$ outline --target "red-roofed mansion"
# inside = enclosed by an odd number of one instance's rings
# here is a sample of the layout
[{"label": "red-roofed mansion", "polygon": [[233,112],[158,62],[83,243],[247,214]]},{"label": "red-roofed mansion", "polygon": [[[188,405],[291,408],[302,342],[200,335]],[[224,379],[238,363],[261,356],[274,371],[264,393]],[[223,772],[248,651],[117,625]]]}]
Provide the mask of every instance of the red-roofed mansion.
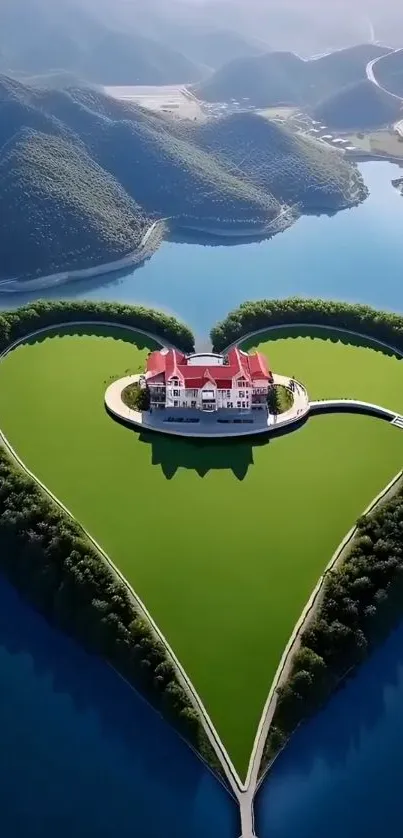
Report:
[{"label": "red-roofed mansion", "polygon": [[186,356],[177,350],[165,348],[151,353],[148,358],[143,384],[149,388],[151,410],[166,408],[190,409],[211,412],[223,409],[246,412],[267,410],[267,398],[269,387],[273,381],[273,377],[267,366],[264,356],[259,353],[249,354],[237,348],[231,349],[227,355],[208,353]]}]

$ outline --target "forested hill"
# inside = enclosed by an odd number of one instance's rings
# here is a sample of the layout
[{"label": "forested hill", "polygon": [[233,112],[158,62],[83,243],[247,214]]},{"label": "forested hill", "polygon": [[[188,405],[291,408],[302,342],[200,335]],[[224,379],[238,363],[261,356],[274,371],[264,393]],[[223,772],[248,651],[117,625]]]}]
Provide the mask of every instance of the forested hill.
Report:
[{"label": "forested hill", "polygon": [[207,101],[225,101],[245,99],[257,107],[263,107],[280,104],[286,104],[298,106],[313,106],[323,99],[336,93],[345,87],[362,81],[366,76],[366,66],[371,60],[388,53],[388,48],[369,43],[327,54],[321,58],[304,61],[292,52],[273,52],[257,57],[249,57],[235,60],[225,65],[196,88],[197,95]]},{"label": "forested hill", "polygon": [[0,76],[0,274],[2,278],[23,278],[104,263],[122,257],[136,249],[153,219],[170,217],[177,226],[238,232],[274,234],[291,223],[301,211],[336,210],[354,203],[367,195],[358,170],[348,164],[341,155],[313,141],[305,141],[250,113],[202,124],[170,119],[112,99],[91,88],[60,90],[35,89]]},{"label": "forested hill", "polygon": [[369,80],[367,79],[345,88],[320,102],[313,112],[315,119],[326,124],[329,128],[338,131],[353,131],[357,129],[364,130],[392,124],[402,117],[401,103],[395,98],[381,90]]},{"label": "forested hill", "polygon": [[339,209],[361,199],[364,193],[363,186],[356,169],[343,159],[338,151],[309,137],[293,133],[285,127],[252,113],[239,113],[215,122],[206,123],[197,129],[198,142],[233,166],[235,171],[244,173],[252,182],[274,193],[283,204],[297,206],[303,212],[316,212]]}]

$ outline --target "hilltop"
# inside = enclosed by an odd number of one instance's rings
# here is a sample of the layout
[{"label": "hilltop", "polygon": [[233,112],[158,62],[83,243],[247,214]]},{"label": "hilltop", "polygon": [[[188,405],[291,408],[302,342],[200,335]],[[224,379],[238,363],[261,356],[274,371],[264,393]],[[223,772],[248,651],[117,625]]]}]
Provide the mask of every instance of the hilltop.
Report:
[{"label": "hilltop", "polygon": [[201,124],[171,119],[116,100],[90,88],[61,90],[36,89],[0,76],[0,230],[0,272],[3,277],[27,277],[108,262],[135,251],[153,220],[169,217],[173,226],[224,234],[273,235],[291,224],[301,212],[334,211],[349,206],[367,196],[360,173],[337,152],[315,141],[304,139],[254,114],[243,114]]},{"label": "hilltop", "polygon": [[367,62],[389,52],[388,48],[370,44],[363,44],[326,55],[320,58],[307,61],[290,52],[271,52],[262,56],[238,59],[228,63],[195,88],[197,95],[207,101],[225,101],[246,99],[257,107],[265,107],[283,104],[305,107],[315,106],[324,98],[335,94],[348,85],[354,84],[365,79]]},{"label": "hilltop", "polygon": [[321,101],[313,111],[314,118],[324,123],[331,129],[337,131],[344,131],[365,130],[390,125],[397,121],[402,114],[401,107],[399,101],[385,93],[367,79],[349,86]]}]

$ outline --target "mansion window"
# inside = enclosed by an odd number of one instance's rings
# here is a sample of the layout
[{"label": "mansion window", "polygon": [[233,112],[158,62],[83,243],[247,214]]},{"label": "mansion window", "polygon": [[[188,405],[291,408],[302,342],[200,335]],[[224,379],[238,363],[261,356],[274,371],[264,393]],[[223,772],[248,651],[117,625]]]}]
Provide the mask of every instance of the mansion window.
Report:
[{"label": "mansion window", "polygon": [[178,389],[174,389],[173,392],[173,396],[175,397],[179,397],[180,395],[180,393]]}]

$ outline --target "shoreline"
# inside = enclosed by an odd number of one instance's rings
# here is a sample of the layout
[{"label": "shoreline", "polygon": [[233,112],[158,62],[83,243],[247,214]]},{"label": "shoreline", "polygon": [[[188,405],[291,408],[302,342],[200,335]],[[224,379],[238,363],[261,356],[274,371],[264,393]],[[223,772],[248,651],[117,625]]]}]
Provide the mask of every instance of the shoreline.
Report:
[{"label": "shoreline", "polygon": [[352,200],[335,209],[321,209],[314,212],[294,212],[288,205],[274,218],[265,224],[235,229],[231,227],[224,228],[212,225],[176,223],[172,216],[154,221],[146,231],[137,249],[123,257],[106,263],[81,269],[61,271],[20,281],[16,278],[0,280],[0,294],[14,294],[35,292],[69,285],[74,282],[91,279],[139,267],[157,251],[163,239],[176,232],[191,236],[199,234],[216,242],[229,243],[268,240],[292,227],[300,217],[312,215],[332,215],[349,208],[354,208],[365,199],[364,198]]},{"label": "shoreline", "polygon": [[72,271],[68,270],[46,275],[36,278],[21,281],[14,279],[0,281],[0,293],[16,293],[45,290],[84,279],[91,279],[134,266],[138,266],[147,259],[151,257],[158,248],[167,229],[167,219],[162,219],[154,222],[146,231],[137,249],[131,253],[119,259],[99,265]]},{"label": "shoreline", "polygon": [[[357,536],[358,524],[356,523],[349,531],[339,545],[319,580],[297,624],[286,648],[287,655],[282,662],[282,667],[277,680],[268,711],[271,719],[267,733],[268,737],[277,702],[277,690],[287,681],[292,665],[294,654],[299,650],[301,635],[315,615],[323,600],[324,588],[328,574],[342,563],[354,545],[354,541]],[[360,517],[365,517],[372,514],[378,507],[387,502],[398,492],[402,485],[403,473],[401,469],[372,501]],[[277,752],[259,772],[256,784],[255,795],[266,779],[274,764],[287,746],[298,728],[307,719],[302,719]],[[331,700],[336,691],[341,687],[350,673],[359,667],[354,666],[346,671],[328,697],[327,701]],[[260,762],[259,769],[261,768],[262,762]]]}]

